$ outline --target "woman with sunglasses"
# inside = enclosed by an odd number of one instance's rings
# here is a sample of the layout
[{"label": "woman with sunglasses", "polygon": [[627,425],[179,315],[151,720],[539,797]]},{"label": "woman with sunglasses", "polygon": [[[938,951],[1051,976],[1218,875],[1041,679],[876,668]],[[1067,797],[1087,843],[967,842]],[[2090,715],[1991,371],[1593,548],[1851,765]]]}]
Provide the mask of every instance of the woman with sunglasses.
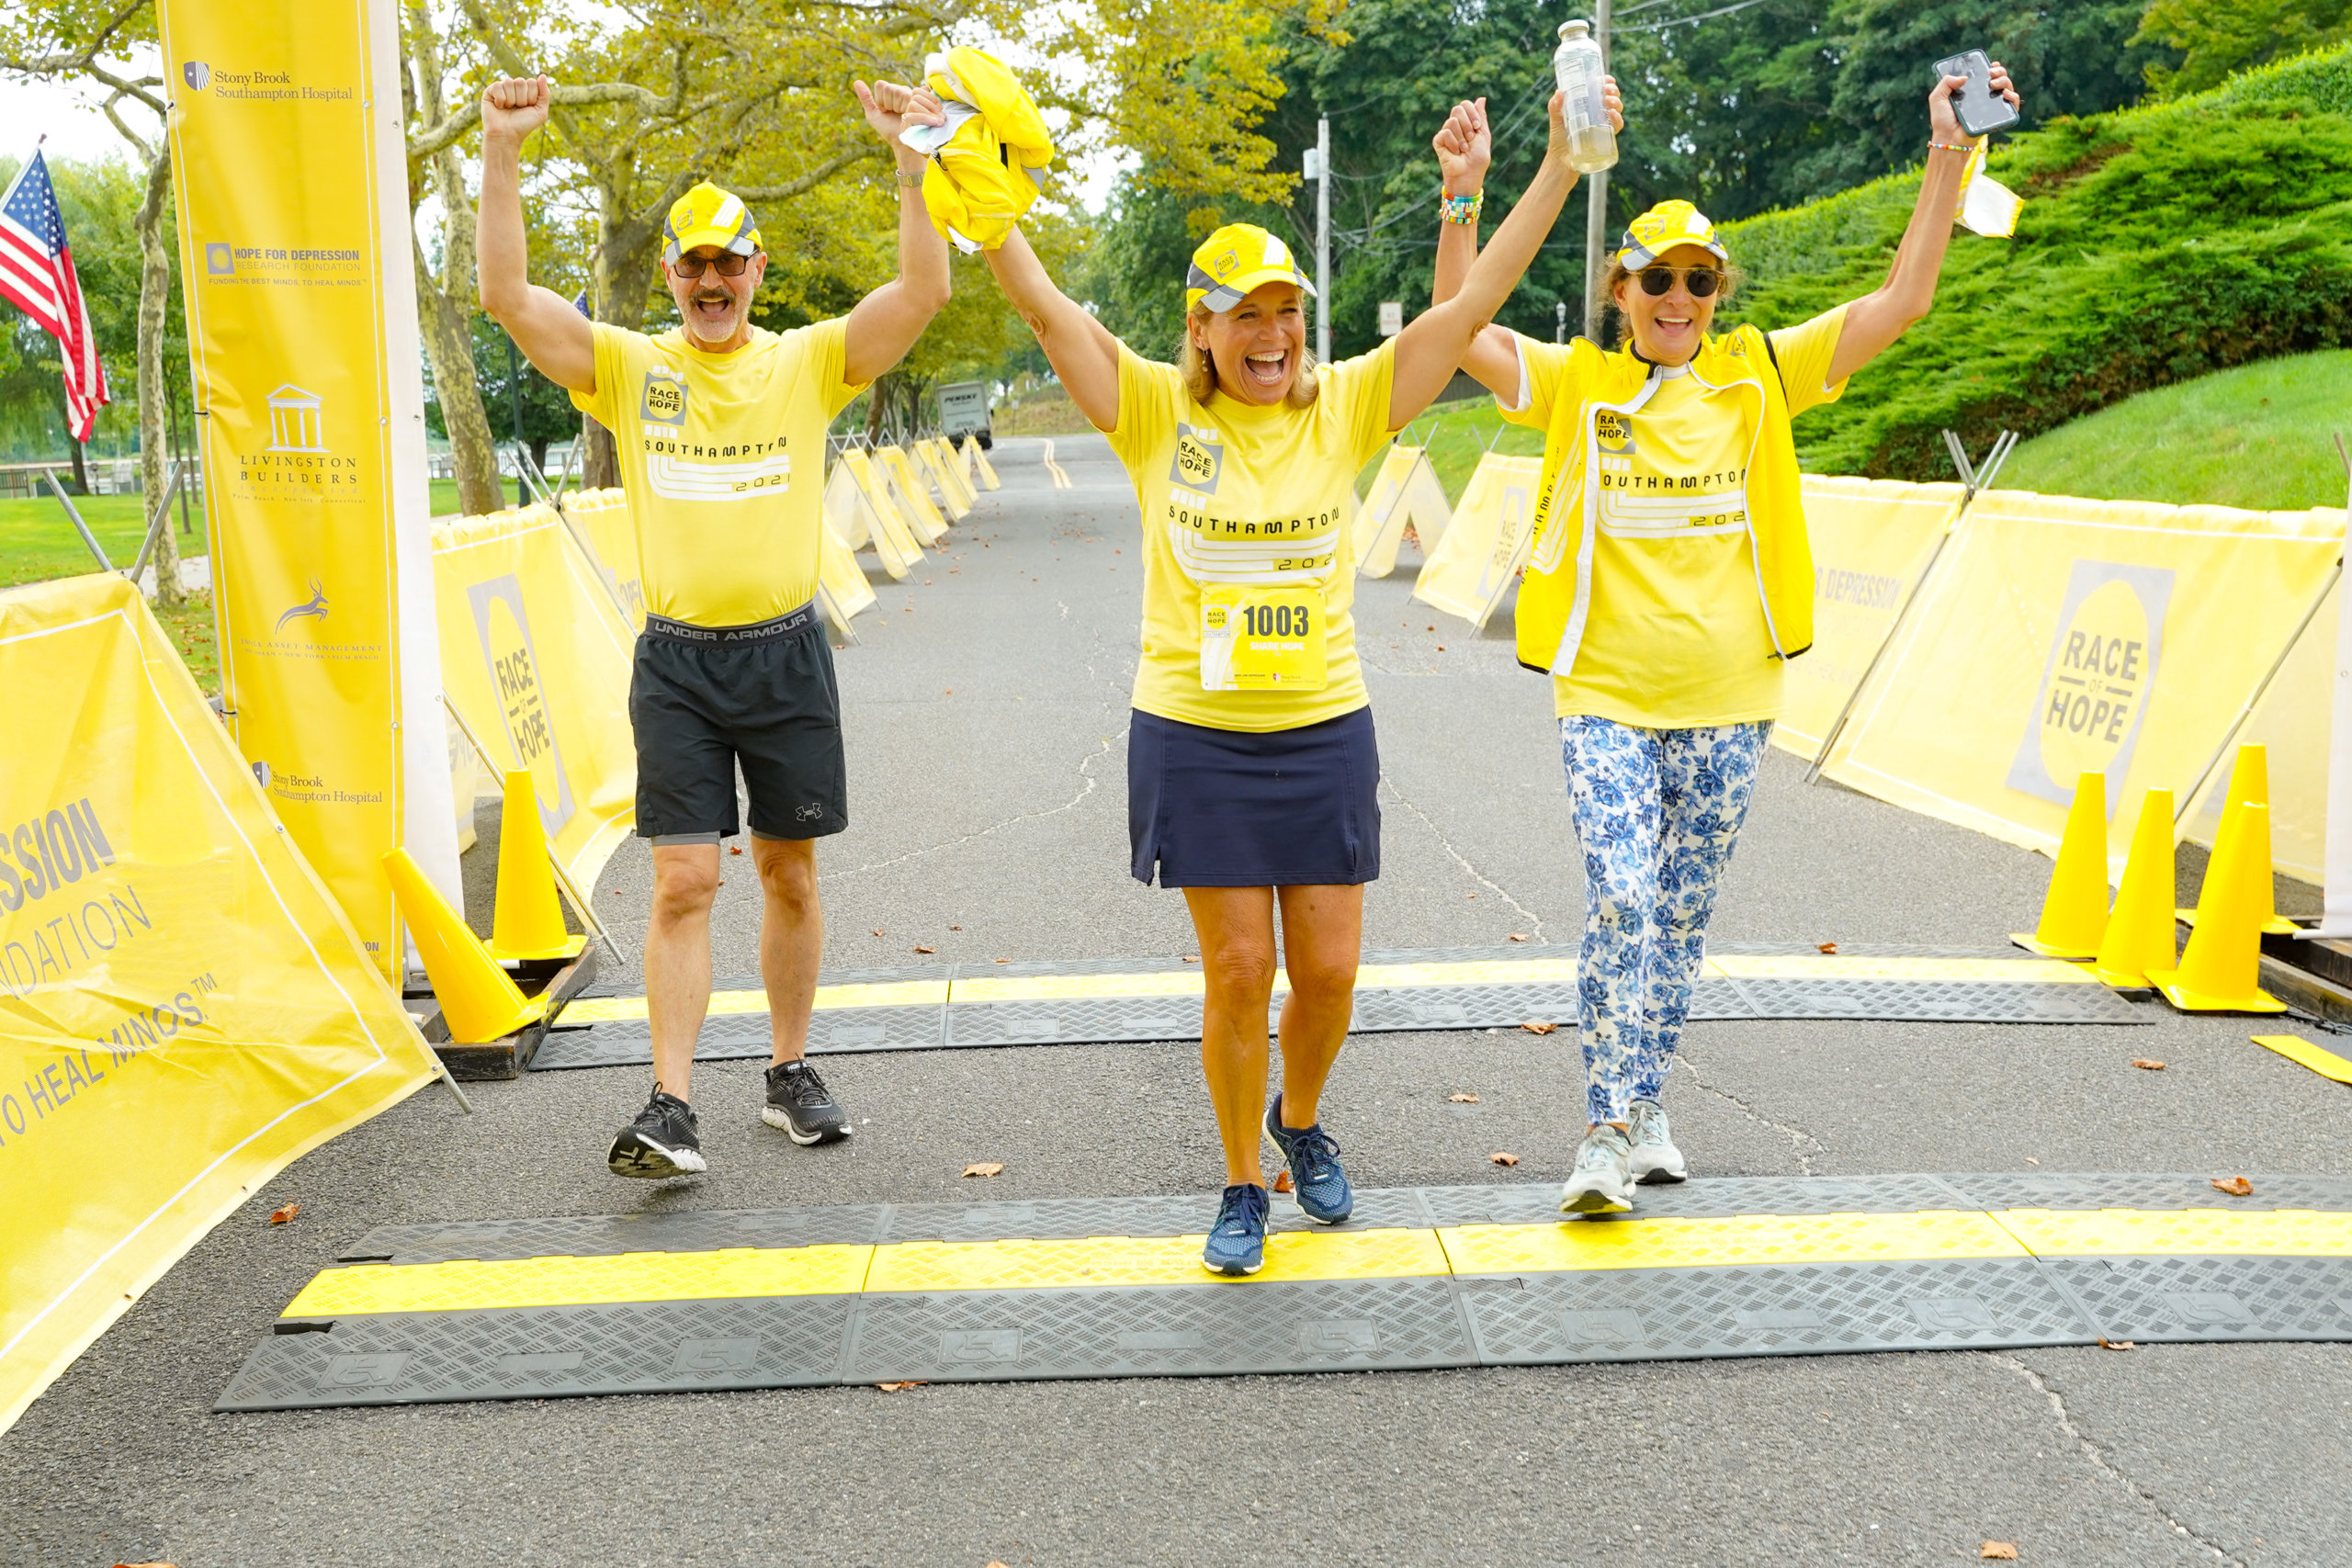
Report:
[{"label": "woman with sunglasses", "polygon": [[[1543,344],[1494,326],[1481,333],[1464,367],[1496,394],[1507,420],[1547,432],[1532,556],[1516,604],[1519,660],[1551,676],[1574,824],[1584,855],[1588,911],[1580,960],[1581,1035],[1589,1124],[1559,1205],[1570,1214],[1628,1211],[1636,1182],[1680,1182],[1688,1174],[1659,1098],[1682,1029],[1713,902],[1752,797],[1760,754],[1781,706],[1784,661],[1810,646],[1813,585],[1791,418],[1840,396],[1846,381],[1929,311],[1972,148],[1949,101],[1964,78],[1947,77],[1928,94],[1929,139],[1921,191],[1885,284],[1789,330],[1708,332],[1738,275],[1713,227],[1689,201],[1664,201],[1634,220],[1602,282],[1622,325],[1622,347]],[[1435,140],[1446,188],[1433,298],[1445,301],[1476,253],[1476,224],[1453,220],[1476,194],[1491,152],[1482,103],[1460,106]],[[2018,97],[1997,62],[1990,83],[2014,105]]]},{"label": "woman with sunglasses", "polygon": [[[1226,1186],[1202,1256],[1209,1271],[1244,1276],[1262,1267],[1270,1201],[1260,1146],[1274,1139],[1307,1218],[1335,1224],[1351,1213],[1352,1193],[1319,1114],[1319,1095],[1350,1027],[1366,884],[1379,872],[1378,755],[1351,619],[1352,479],[1363,463],[1444,389],[1475,335],[1517,284],[1575,183],[1555,95],[1544,164],[1483,256],[1461,270],[1458,299],[1432,308],[1368,355],[1319,368],[1306,351],[1306,278],[1282,241],[1257,226],[1231,223],[1208,235],[1191,257],[1182,346],[1175,365],[1146,361],[1057,287],[1017,230],[988,259],[998,284],[1035,333],[1072,401],[1108,438],[1140,498],[1144,566],[1142,640],[1127,756],[1132,874],[1183,890],[1200,945],[1205,987],[1202,1059],[1221,1137]],[[1275,971],[1277,908],[1290,990],[1281,1015],[1282,1089],[1268,1105],[1268,1013]]]}]

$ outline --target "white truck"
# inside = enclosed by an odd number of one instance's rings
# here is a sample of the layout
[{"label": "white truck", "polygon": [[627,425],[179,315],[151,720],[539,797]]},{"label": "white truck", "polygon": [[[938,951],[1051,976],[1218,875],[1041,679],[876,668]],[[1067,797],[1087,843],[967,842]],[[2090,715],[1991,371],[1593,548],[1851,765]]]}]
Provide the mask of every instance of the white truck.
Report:
[{"label": "white truck", "polygon": [[944,435],[953,443],[960,444],[967,435],[976,437],[982,450],[992,450],[992,436],[989,426],[991,412],[988,383],[980,380],[942,385],[937,390],[941,424]]}]

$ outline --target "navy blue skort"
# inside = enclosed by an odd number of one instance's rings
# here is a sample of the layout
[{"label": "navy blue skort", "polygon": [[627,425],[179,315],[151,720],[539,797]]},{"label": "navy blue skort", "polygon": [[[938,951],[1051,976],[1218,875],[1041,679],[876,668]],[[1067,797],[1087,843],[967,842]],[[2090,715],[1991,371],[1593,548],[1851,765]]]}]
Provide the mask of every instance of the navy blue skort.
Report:
[{"label": "navy blue skort", "polygon": [[1378,877],[1380,816],[1376,792],[1380,773],[1373,716],[1367,707],[1304,728],[1267,732],[1231,731],[1187,724],[1137,710],[1133,713],[1127,761],[1132,871],[1137,880],[1170,887],[1360,885]]}]

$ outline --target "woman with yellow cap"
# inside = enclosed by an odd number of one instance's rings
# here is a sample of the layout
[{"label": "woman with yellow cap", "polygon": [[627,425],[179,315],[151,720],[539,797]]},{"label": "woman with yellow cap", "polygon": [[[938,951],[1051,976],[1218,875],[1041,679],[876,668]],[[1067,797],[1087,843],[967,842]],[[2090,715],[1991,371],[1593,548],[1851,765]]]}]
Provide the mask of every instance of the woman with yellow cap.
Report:
[{"label": "woman with yellow cap", "polygon": [[[1783,662],[1810,646],[1813,584],[1791,417],[1841,396],[1845,382],[1928,312],[1972,151],[1949,100],[1965,79],[1947,76],[1928,96],[1931,136],[1920,196],[1884,286],[1800,325],[1768,334],[1748,324],[1715,337],[1707,329],[1737,275],[1713,227],[1687,201],[1665,201],[1634,220],[1602,282],[1625,331],[1614,352],[1585,339],[1554,346],[1492,326],[1480,334],[1464,367],[1495,393],[1507,419],[1547,432],[1532,556],[1516,604],[1519,660],[1551,676],[1576,829],[1584,852],[1588,909],[1579,976],[1589,1125],[1561,1197],[1564,1213],[1627,1211],[1635,1182],[1682,1181],[1688,1171],[1658,1100],[1687,1011],[1712,907],[1752,797],[1759,757],[1781,705]],[[1449,198],[1475,193],[1489,156],[1482,104],[1461,106],[1435,141]],[[1477,252],[1474,226],[1442,224],[1434,298],[1447,299]],[[2005,70],[1994,63],[1991,86],[2017,103]]]},{"label": "woman with yellow cap", "polygon": [[[1555,96],[1548,152],[1536,177],[1450,301],[1432,308],[1367,355],[1318,367],[1306,350],[1306,279],[1282,241],[1254,225],[1227,224],[1197,247],[1189,268],[1185,336],[1175,366],[1145,361],[1057,288],[1017,231],[988,256],[998,283],[1031,326],[1072,401],[1108,437],[1141,499],[1145,567],[1142,638],[1128,757],[1132,874],[1184,890],[1199,941],[1205,982],[1203,1065],[1221,1132],[1227,1182],[1203,1261],[1215,1273],[1252,1274],[1261,1266],[1270,1200],[1260,1159],[1261,1129],[1278,1144],[1306,1216],[1333,1224],[1351,1214],[1353,1197],[1319,1116],[1319,1092],[1350,1026],[1365,885],[1379,874],[1378,756],[1351,620],[1352,480],[1363,463],[1442,390],[1477,332],[1515,287],[1575,184]],[[1264,1101],[1278,907],[1289,993],[1281,1014],[1282,1088],[1269,1107]]]}]

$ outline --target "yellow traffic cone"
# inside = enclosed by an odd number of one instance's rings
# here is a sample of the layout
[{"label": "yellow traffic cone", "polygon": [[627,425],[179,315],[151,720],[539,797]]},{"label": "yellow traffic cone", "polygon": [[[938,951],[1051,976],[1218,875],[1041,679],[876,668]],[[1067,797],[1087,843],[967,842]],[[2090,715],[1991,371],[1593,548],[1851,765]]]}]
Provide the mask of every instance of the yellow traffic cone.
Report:
[{"label": "yellow traffic cone", "polygon": [[2042,956],[2070,960],[2089,960],[2098,954],[2109,918],[2104,775],[2097,771],[2085,771],[2080,776],[2049,885],[2039,926],[2033,934],[2012,933],[2013,942]]},{"label": "yellow traffic cone", "polygon": [[2174,886],[2173,795],[2169,790],[2151,789],[2145,793],[2122,880],[2108,919],[2093,973],[2110,987],[2133,989],[2149,987],[2148,970],[2173,968],[2177,962]]},{"label": "yellow traffic cone", "polygon": [[482,1045],[501,1039],[540,1019],[548,1005],[546,996],[526,998],[403,849],[393,849],[383,857],[386,870],[411,936],[424,962],[453,1043]]},{"label": "yellow traffic cone", "polygon": [[[2267,805],[2267,748],[2261,743],[2244,743],[2238,748],[2227,787],[2222,812],[2222,831],[2226,831],[2230,818],[2246,805]],[[2292,935],[2299,930],[2294,923],[2277,915],[2274,886],[2266,882],[2263,892],[2261,931],[2269,934]],[[2195,910],[2177,909],[2177,919],[2194,925]],[[2222,834],[2216,833],[2217,847]]]},{"label": "yellow traffic cone", "polygon": [[2177,968],[2151,969],[2147,977],[2177,1009],[2192,1011],[2284,1012],[2286,1005],[2258,988],[2260,926],[2271,883],[2267,805],[2246,804],[2223,823],[2200,890],[2197,920]]},{"label": "yellow traffic cone", "polygon": [[584,949],[586,937],[567,932],[553,876],[532,777],[526,770],[510,770],[505,773],[492,934],[487,952],[499,962],[572,958]]}]

